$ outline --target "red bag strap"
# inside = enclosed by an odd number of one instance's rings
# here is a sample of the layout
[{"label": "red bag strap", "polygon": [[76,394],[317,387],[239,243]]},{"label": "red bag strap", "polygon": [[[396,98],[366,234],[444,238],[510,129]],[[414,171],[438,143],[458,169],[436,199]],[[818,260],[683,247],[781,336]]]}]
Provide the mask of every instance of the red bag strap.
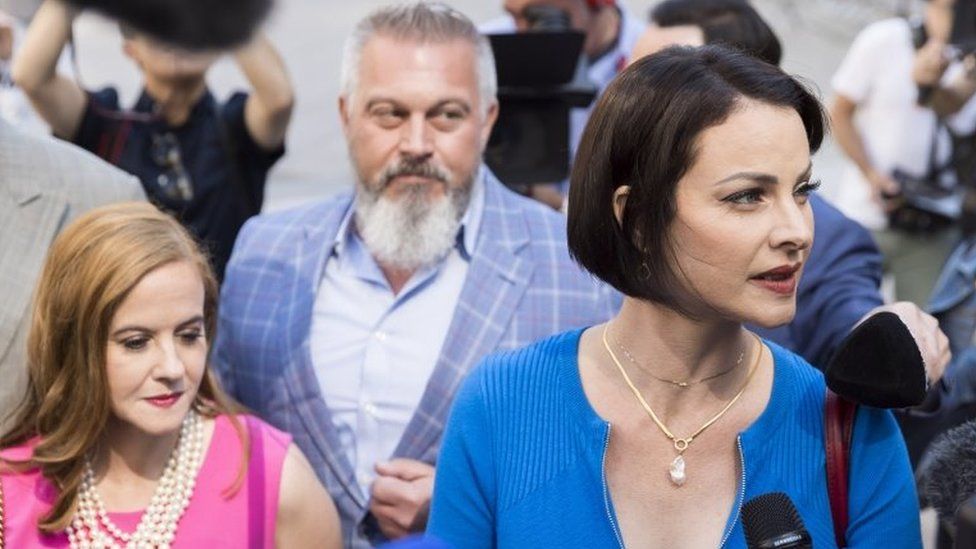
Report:
[{"label": "red bag strap", "polygon": [[846,532],[849,518],[848,493],[850,450],[854,419],[856,411],[856,404],[846,400],[827,389],[825,408],[825,430],[827,486],[836,543],[839,548],[846,547]]}]

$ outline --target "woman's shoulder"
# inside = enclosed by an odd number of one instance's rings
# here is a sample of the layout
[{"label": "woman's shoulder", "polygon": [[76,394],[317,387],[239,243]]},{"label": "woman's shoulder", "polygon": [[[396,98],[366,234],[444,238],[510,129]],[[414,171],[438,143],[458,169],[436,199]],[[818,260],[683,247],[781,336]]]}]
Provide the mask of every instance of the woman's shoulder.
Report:
[{"label": "woman's shoulder", "polygon": [[502,392],[506,393],[546,384],[551,385],[553,377],[570,366],[575,367],[577,355],[579,339],[583,329],[576,329],[551,336],[517,349],[498,351],[487,356],[476,366],[469,377],[469,384],[479,384],[482,389],[491,393]]},{"label": "woman's shoulder", "polygon": [[823,373],[800,355],[769,340],[762,340],[773,356],[775,367],[775,374],[793,389],[808,392],[823,393],[826,387]]},{"label": "woman's shoulder", "polygon": [[273,426],[257,416],[247,413],[221,414],[215,418],[215,431],[220,431],[224,434],[229,434],[233,436],[215,436],[213,440],[235,441],[239,444],[241,439],[238,435],[243,434],[248,441],[252,450],[260,445],[261,450],[271,449],[276,453],[284,453],[293,441],[290,434]]},{"label": "woman's shoulder", "polygon": [[493,372],[510,368],[516,368],[526,364],[536,366],[552,365],[570,354],[575,359],[580,336],[585,329],[575,329],[547,337],[521,347],[513,349],[497,351],[486,356],[480,365],[482,369]]},{"label": "woman's shoulder", "polygon": [[772,357],[774,368],[772,391],[765,410],[758,422],[770,433],[779,431],[779,427],[785,424],[806,424],[810,421],[818,422],[823,416],[826,391],[826,384],[822,373],[799,355],[769,340],[763,340]]},{"label": "woman's shoulder", "polygon": [[7,461],[13,461],[20,462],[28,460],[33,456],[33,452],[40,441],[39,437],[34,437],[19,444],[0,449],[0,459]]},{"label": "woman's shoulder", "polygon": [[[15,464],[25,462],[31,459],[34,450],[40,440],[35,437],[25,442],[0,450],[0,458],[10,461],[0,464],[0,485],[2,485],[3,496],[6,501],[17,501],[20,511],[15,515],[22,518],[38,516],[48,510],[57,497],[57,489],[42,474],[40,468],[35,466],[19,467]],[[9,517],[13,520],[14,516],[9,513],[10,507],[6,506]]]}]

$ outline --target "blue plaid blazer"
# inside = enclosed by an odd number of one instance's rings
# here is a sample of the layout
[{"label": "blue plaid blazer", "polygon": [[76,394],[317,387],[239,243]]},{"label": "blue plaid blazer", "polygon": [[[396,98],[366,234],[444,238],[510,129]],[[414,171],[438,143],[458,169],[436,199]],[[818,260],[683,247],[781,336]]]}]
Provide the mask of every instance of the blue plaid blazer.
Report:
[{"label": "blue plaid blazer", "polygon": [[[311,360],[309,340],[313,306],[325,262],[329,260],[339,224],[353,203],[350,193],[325,202],[251,219],[240,232],[222,288],[218,335],[214,352],[215,366],[225,387],[242,403],[280,429],[291,433],[337,504],[343,524],[343,536],[346,547],[366,546],[366,535],[377,541],[367,524],[368,496],[359,490],[350,461],[340,451],[328,404],[323,399]],[[441,353],[418,407],[393,455],[435,464],[445,423],[455,392],[466,374],[483,357],[493,351],[520,347],[558,332],[602,322],[616,313],[621,297],[582,271],[568,256],[564,217],[533,201],[510,192],[489,174],[485,179],[485,206],[479,238]]]}]

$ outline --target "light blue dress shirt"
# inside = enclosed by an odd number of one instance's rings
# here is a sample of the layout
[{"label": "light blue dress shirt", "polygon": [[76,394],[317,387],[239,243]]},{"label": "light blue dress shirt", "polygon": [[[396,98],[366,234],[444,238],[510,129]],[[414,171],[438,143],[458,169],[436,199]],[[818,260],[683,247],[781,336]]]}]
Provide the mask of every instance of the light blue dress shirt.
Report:
[{"label": "light blue dress shirt", "polygon": [[374,464],[389,458],[395,449],[422,396],[441,351],[468,269],[471,254],[477,244],[478,232],[484,206],[483,171],[475,177],[469,206],[462,219],[456,245],[440,263],[415,273],[398,294],[394,294],[388,282],[354,227],[354,208],[349,209],[337,234],[333,254],[326,262],[314,305],[311,332],[311,355],[321,393],[329,409],[344,452],[355,469],[357,482],[366,495],[375,477]]}]

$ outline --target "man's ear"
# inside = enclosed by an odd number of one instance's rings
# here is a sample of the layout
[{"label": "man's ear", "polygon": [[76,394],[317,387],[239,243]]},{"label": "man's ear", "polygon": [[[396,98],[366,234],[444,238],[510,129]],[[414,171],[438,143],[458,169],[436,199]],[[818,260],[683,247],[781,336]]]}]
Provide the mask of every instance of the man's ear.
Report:
[{"label": "man's ear", "polygon": [[629,185],[622,185],[617,188],[612,197],[614,213],[618,226],[622,226],[623,215],[631,188]]},{"label": "man's ear", "polygon": [[341,124],[344,134],[348,135],[348,128],[350,115],[349,110],[351,107],[351,100],[345,95],[340,95],[338,99],[338,112]]},{"label": "man's ear", "polygon": [[497,100],[494,100],[485,113],[485,118],[482,130],[481,140],[482,150],[486,147],[488,142],[494,125],[497,120],[499,112],[499,104]]}]

